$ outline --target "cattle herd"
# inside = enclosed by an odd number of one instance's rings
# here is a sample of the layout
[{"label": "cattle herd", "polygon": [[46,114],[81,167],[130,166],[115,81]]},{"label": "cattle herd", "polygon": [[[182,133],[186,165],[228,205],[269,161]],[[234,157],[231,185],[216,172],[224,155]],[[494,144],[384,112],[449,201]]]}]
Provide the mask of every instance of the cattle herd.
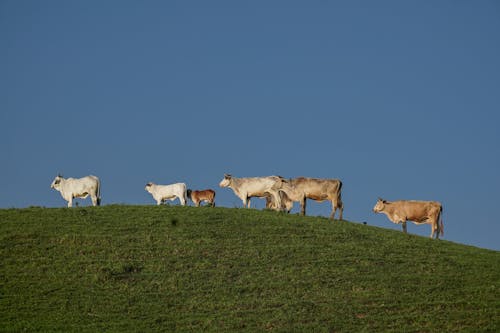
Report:
[{"label": "cattle herd", "polygon": [[[239,178],[226,174],[218,185],[223,188],[231,188],[242,201],[244,207],[250,207],[250,198],[255,197],[266,199],[266,207],[273,210],[290,212],[295,201],[300,203],[302,216],[306,214],[306,200],[311,199],[319,202],[330,201],[332,205],[330,218],[334,220],[337,209],[339,213],[339,219],[342,220],[343,210],[343,204],[341,198],[342,181],[335,179],[326,179],[302,177],[288,179],[278,176]],[[393,223],[402,224],[403,231],[407,233],[406,222],[410,221],[416,224],[431,224],[431,238],[439,238],[439,234],[443,235],[442,206],[439,202],[431,201],[425,201],[403,200],[390,202],[379,198],[373,209],[374,213],[384,213]],[[174,200],[178,198],[183,206],[187,204],[189,198],[197,207],[203,202],[207,202],[210,206],[215,206],[215,191],[211,189],[201,190],[187,189],[185,182],[166,185],[159,185],[149,182],[145,187],[146,191],[150,193],[158,205],[168,200]],[[73,198],[86,198],[90,195],[93,206],[99,206],[101,201],[100,192],[100,182],[98,177],[92,175],[77,179],[73,178],[65,178],[59,175],[52,181],[51,188],[60,192],[61,196],[68,202],[67,206],[72,207]]]}]

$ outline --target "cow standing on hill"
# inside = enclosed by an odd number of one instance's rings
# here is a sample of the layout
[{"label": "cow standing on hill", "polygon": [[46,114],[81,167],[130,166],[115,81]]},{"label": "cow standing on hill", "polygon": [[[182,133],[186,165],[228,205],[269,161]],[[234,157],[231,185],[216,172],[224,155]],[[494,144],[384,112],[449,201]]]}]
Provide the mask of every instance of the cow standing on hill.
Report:
[{"label": "cow standing on hill", "polygon": [[342,220],[343,214],[343,204],[341,198],[341,194],[342,182],[337,179],[325,179],[315,178],[300,177],[288,180],[284,180],[280,191],[283,191],[286,195],[283,200],[284,205],[289,205],[288,201],[299,202],[301,206],[301,215],[306,215],[306,199],[311,199],[320,202],[327,200],[332,203],[332,210],[330,218],[334,220],[336,211],[339,210],[339,220]]},{"label": "cow standing on hill", "polygon": [[51,188],[56,190],[60,192],[61,196],[68,202],[67,206],[72,208],[73,198],[79,198],[86,199],[90,194],[93,206],[99,206],[101,201],[100,190],[100,182],[98,177],[91,175],[81,178],[77,179],[73,178],[69,178],[65,179],[60,175],[56,176],[51,185]]},{"label": "cow standing on hill", "polygon": [[266,201],[265,205],[266,209],[275,209],[280,208],[278,209],[288,213],[292,210],[293,206],[293,202],[287,195],[284,191],[280,190],[279,189],[279,193],[281,202],[281,207],[277,207],[277,205],[274,201],[272,196],[271,195],[267,195],[264,197]]},{"label": "cow standing on hill", "polygon": [[439,233],[443,237],[444,231],[442,216],[442,206],[439,202],[431,201],[415,201],[403,200],[390,202],[383,199],[379,198],[373,209],[374,213],[384,213],[393,223],[402,224],[403,232],[407,234],[407,227],[406,222],[410,221],[416,224],[431,224],[431,233],[430,238],[434,238],[439,239]]},{"label": "cow standing on hill", "polygon": [[273,209],[277,210],[281,210],[281,199],[278,191],[282,183],[282,178],[277,176],[243,178],[234,177],[226,173],[219,185],[221,187],[230,187],[234,192],[242,201],[244,207],[250,208],[250,197],[264,197],[271,196],[273,201]]},{"label": "cow standing on hill", "polygon": [[200,205],[203,201],[207,202],[210,206],[215,207],[215,195],[216,195],[215,191],[210,189],[202,190],[194,190],[188,189],[187,192],[187,197],[192,200],[196,207],[199,207]]},{"label": "cow standing on hill", "polygon": [[186,183],[179,183],[167,185],[158,185],[150,182],[145,186],[145,190],[151,194],[156,201],[158,206],[165,201],[168,200],[174,201],[177,198],[179,198],[181,205],[185,207],[187,200],[186,187]]}]

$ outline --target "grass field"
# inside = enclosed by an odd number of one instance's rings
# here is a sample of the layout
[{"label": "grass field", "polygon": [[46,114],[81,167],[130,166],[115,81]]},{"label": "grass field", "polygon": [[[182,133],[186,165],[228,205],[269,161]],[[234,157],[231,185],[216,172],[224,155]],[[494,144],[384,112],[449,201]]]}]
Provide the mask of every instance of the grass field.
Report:
[{"label": "grass field", "polygon": [[165,206],[130,206],[113,205],[101,207],[48,209],[38,208],[0,210],[0,332],[140,332],[163,331],[219,332],[223,331],[328,332],[500,332],[500,252],[485,250],[444,241],[439,241],[344,221],[334,222],[318,217],[306,217],[249,209]]}]

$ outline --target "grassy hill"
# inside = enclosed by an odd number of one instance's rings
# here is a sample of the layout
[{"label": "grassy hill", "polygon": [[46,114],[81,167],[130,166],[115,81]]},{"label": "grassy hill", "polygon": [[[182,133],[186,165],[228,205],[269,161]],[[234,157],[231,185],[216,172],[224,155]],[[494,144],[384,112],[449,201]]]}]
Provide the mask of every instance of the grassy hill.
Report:
[{"label": "grassy hill", "polygon": [[334,222],[318,217],[304,217],[249,209],[137,206],[118,206],[50,209],[38,208],[0,210],[0,332],[38,331],[91,332],[209,331],[344,332],[500,332],[500,252],[485,250],[442,241],[438,241],[349,222]]}]

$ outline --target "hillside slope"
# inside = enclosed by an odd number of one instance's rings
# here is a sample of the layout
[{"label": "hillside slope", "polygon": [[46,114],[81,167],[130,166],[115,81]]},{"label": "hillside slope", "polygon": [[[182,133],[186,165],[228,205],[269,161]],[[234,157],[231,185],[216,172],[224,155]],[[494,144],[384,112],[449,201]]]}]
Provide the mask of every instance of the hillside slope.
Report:
[{"label": "hillside slope", "polygon": [[319,217],[303,217],[249,209],[137,206],[105,206],[95,208],[51,209],[37,208],[0,210],[0,331],[146,332],[151,331],[233,331],[398,332],[404,331],[433,332],[500,332],[500,253],[348,222],[334,222]]}]

